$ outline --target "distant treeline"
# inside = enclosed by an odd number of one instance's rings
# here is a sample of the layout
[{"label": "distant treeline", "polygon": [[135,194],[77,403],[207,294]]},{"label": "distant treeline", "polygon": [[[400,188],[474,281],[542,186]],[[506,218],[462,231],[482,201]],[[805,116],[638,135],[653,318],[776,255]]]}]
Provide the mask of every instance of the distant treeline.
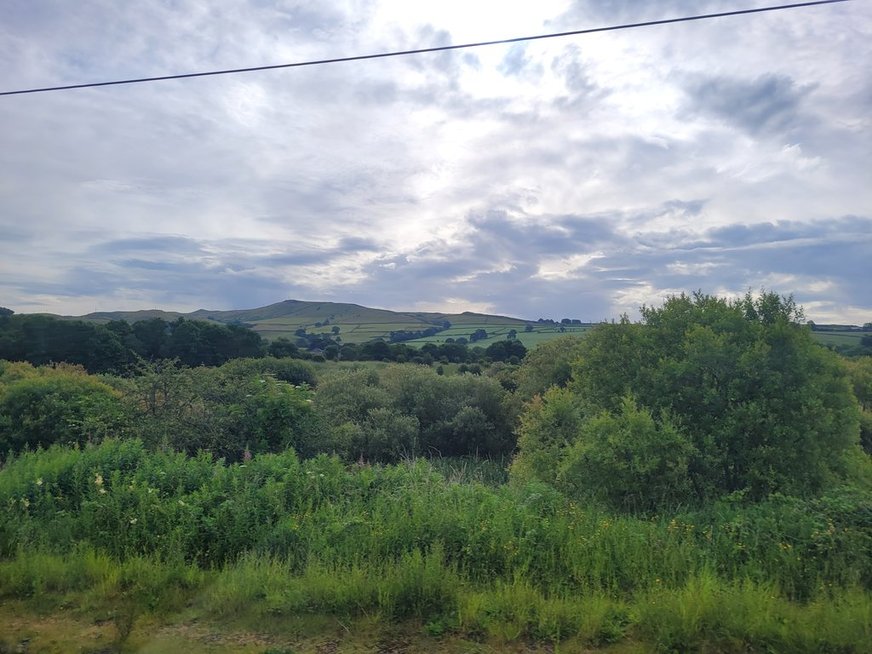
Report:
[{"label": "distant treeline", "polygon": [[81,365],[91,373],[121,373],[140,360],[174,359],[184,366],[217,366],[235,358],[286,357],[307,359],[378,360],[427,364],[438,363],[472,363],[490,361],[520,362],[526,352],[524,345],[515,341],[497,342],[487,348],[467,346],[459,343],[429,344],[419,349],[400,343],[390,344],[380,340],[362,344],[342,344],[324,333],[311,340],[299,339],[299,344],[282,337],[269,343],[247,326],[181,318],[171,321],[155,318],[129,323],[123,320],[97,323],[36,314],[16,315],[7,309],[0,311],[0,359],[29,362],[35,365],[64,362]]}]

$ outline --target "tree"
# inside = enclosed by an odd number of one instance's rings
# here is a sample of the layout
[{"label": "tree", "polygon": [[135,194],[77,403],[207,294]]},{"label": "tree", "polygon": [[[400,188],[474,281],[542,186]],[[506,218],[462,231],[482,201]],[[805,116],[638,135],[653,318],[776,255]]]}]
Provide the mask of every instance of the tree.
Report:
[{"label": "tree", "polygon": [[846,359],[842,362],[848,374],[855,396],[858,401],[861,410],[860,425],[860,437],[861,445],[867,454],[872,454],[872,358],[863,357],[855,359]]},{"label": "tree", "polygon": [[276,358],[299,357],[299,349],[295,344],[285,337],[279,337],[270,343],[267,350],[269,355]]},{"label": "tree", "polygon": [[757,499],[775,491],[801,495],[816,492],[843,472],[846,454],[857,449],[859,426],[857,404],[837,356],[818,346],[805,326],[801,325],[802,313],[792,300],[769,293],[734,301],[699,294],[670,297],[661,308],[642,307],[643,323],[631,323],[625,316],[620,322],[595,326],[583,340],[572,373],[571,391],[581,414],[594,421],[606,413],[617,419],[628,411],[625,398],[632,397],[637,411],[649,414],[657,429],[669,430],[667,423],[679,429],[694,448],[687,462],[687,475],[698,501],[738,491]]},{"label": "tree", "polygon": [[481,340],[487,339],[489,337],[485,329],[479,328],[472,333],[469,338],[469,342],[475,342]]},{"label": "tree", "polygon": [[574,361],[580,355],[582,338],[574,335],[565,335],[542,343],[529,351],[525,357],[517,374],[518,385],[517,392],[523,399],[531,399],[534,395],[543,393],[552,386],[564,387],[570,382],[572,372],[571,367]]},{"label": "tree", "polygon": [[[122,381],[123,397],[131,431],[151,447],[182,451],[192,455],[202,450],[231,461],[241,460],[245,452],[277,452],[291,447],[307,452],[317,428],[312,409],[312,394],[300,377],[312,369],[301,361],[271,359],[237,359],[219,368],[180,368],[175,361],[142,362],[135,377]],[[298,385],[277,379],[281,375],[291,376]]]},{"label": "tree", "polygon": [[604,412],[586,421],[560,463],[558,479],[563,489],[575,496],[599,498],[614,509],[634,511],[651,511],[693,501],[692,486],[688,470],[689,463],[696,455],[696,450],[688,438],[666,416],[656,421],[648,411],[638,408],[632,398],[626,397],[615,414]]},{"label": "tree", "polygon": [[524,357],[527,351],[525,346],[519,341],[515,340],[506,340],[493,343],[485,349],[485,355],[494,361],[508,361],[513,358],[517,359],[512,363],[518,363],[518,361]]},{"label": "tree", "polygon": [[566,451],[576,439],[582,426],[582,415],[575,397],[568,389],[552,387],[541,396],[536,395],[521,416],[518,432],[518,446],[520,453],[511,463],[511,476],[513,480],[525,482],[535,480],[556,483],[556,473],[565,457]]}]

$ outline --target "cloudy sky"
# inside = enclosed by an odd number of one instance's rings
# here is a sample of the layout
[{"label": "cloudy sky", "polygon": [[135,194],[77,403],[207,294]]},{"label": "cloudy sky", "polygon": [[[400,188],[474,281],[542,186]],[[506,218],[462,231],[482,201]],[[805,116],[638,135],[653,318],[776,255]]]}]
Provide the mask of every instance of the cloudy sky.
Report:
[{"label": "cloudy sky", "polygon": [[[843,4],[420,56],[137,85],[0,97],[0,304],[22,312],[86,313],[95,310],[158,308],[179,310],[249,308],[286,299],[331,300],[405,310],[482,310],[524,317],[611,318],[684,289],[731,295],[762,288],[793,294],[815,321],[872,321],[872,1],[855,0]],[[0,90],[250,66],[486,40],[773,4],[762,0],[323,0],[148,0],[4,0],[0,5]]]}]

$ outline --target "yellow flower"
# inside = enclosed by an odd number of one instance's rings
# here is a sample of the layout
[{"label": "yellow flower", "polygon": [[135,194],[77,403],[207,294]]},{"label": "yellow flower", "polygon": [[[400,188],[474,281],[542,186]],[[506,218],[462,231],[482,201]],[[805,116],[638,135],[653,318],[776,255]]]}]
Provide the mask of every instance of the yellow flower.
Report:
[{"label": "yellow flower", "polygon": [[102,486],[104,481],[102,475],[98,472],[95,477],[94,483],[98,486]]}]

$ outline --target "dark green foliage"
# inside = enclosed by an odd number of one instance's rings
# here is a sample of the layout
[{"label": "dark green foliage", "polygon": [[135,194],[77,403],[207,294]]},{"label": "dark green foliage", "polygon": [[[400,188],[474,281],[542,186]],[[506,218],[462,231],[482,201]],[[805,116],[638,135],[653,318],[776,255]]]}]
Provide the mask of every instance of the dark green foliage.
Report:
[{"label": "dark green foliage", "polygon": [[[469,454],[500,456],[510,453],[514,447],[513,429],[515,410],[509,395],[497,380],[470,375],[441,376],[427,367],[391,365],[378,372],[372,369],[347,371],[321,383],[315,397],[316,410],[324,421],[332,448],[322,446],[318,451],[335,451],[349,460],[395,461],[400,455],[439,454],[446,456]],[[396,430],[387,448],[377,443],[386,443],[385,438],[376,435],[375,425],[395,424]],[[392,456],[383,458],[390,451]]]},{"label": "dark green foliage", "polygon": [[121,435],[124,423],[120,395],[106,384],[86,374],[82,369],[69,366],[35,369],[26,364],[9,364],[5,362],[0,371],[0,457],[10,451],[14,452],[48,446],[55,443],[68,444],[82,444],[89,441],[98,441],[109,435]]},{"label": "dark green foliage", "polygon": [[0,321],[0,359],[30,362],[36,366],[56,362],[64,362],[81,365],[90,372],[120,373],[139,358],[150,360],[175,358],[185,365],[219,365],[233,358],[265,356],[265,346],[260,335],[241,325],[179,319],[171,323],[155,318],[130,324],[123,321],[113,321],[104,325],[77,320],[65,320],[39,314],[3,317]]},{"label": "dark green foliage", "polygon": [[222,365],[221,370],[232,377],[241,378],[257,375],[269,375],[278,380],[297,386],[305,384],[310,387],[316,386],[316,378],[313,365],[302,360],[291,358],[269,358],[241,359],[234,359]]},{"label": "dark green foliage", "polygon": [[572,335],[565,335],[546,342],[539,345],[527,353],[517,374],[518,382],[517,392],[523,399],[531,399],[534,395],[543,393],[552,386],[565,387],[571,379],[573,361],[580,355],[582,338]]},{"label": "dark green foliage", "polygon": [[167,358],[177,358],[183,365],[194,366],[203,365],[210,366],[219,365],[233,358],[263,356],[264,350],[262,340],[258,334],[242,326],[233,324],[225,325],[203,321],[187,320],[180,318],[167,326],[170,332],[163,356]]},{"label": "dark green foliage", "polygon": [[[312,411],[311,393],[305,385],[312,373],[307,364],[289,360],[264,359],[233,361],[220,368],[179,368],[172,361],[141,365],[135,377],[118,381],[128,413],[128,432],[139,436],[151,447],[178,450],[194,454],[201,450],[229,460],[240,460],[245,453],[274,452],[291,447],[306,449],[313,433],[318,433],[317,420]],[[282,381],[280,377],[302,380],[302,386]]]},{"label": "dark green foliage", "polygon": [[[738,491],[755,500],[774,492],[804,495],[816,493],[844,473],[845,458],[858,441],[858,415],[856,401],[837,357],[814,343],[807,328],[798,324],[802,315],[791,300],[768,293],[734,302],[700,294],[670,298],[661,309],[643,308],[643,324],[632,324],[627,319],[593,328],[581,343],[570,386],[580,416],[603,422],[602,411],[619,417],[629,396],[658,423],[651,435],[661,430],[676,444],[686,441],[675,461],[663,460],[664,466],[686,461],[687,480],[675,488],[694,489],[683,497],[673,495],[668,501],[699,502]],[[615,424],[608,428],[602,422],[594,432],[581,429],[573,440],[584,440],[573,453],[585,461],[607,461],[626,433]],[[627,485],[621,475],[603,476],[603,484]],[[524,448],[526,426],[521,425],[521,460],[529,454]],[[556,475],[552,472],[542,479],[553,482]],[[594,456],[594,449],[608,447]],[[530,411],[545,410],[539,404]]]},{"label": "dark green foliage", "polygon": [[18,456],[0,472],[0,555],[8,557],[25,550],[68,552],[79,542],[120,558],[153,554],[175,560],[182,558],[207,568],[232,562],[248,551],[280,557],[296,575],[314,563],[339,569],[354,565],[378,572],[418,552],[441,551],[437,559],[475,585],[518,580],[550,595],[601,593],[620,594],[682,587],[696,576],[714,574],[721,580],[776,584],[789,598],[808,599],[830,588],[872,588],[872,498],[866,490],[839,489],[813,501],[779,497],[751,506],[721,502],[702,511],[649,518],[619,517],[577,505],[543,484],[497,487],[449,482],[425,462],[390,467],[346,466],[324,456],[301,462],[292,452],[260,456],[230,467],[207,456],[193,458],[171,453],[148,453],[139,441],[109,442],[81,450],[61,448]]},{"label": "dark green foliage", "polygon": [[82,321],[62,320],[48,316],[35,314],[9,316],[0,321],[0,359],[30,362],[35,365],[43,365],[55,362],[64,362],[81,365],[91,372],[120,372],[127,363],[127,352],[122,342],[115,333],[103,326]]},{"label": "dark green foliage", "polygon": [[498,341],[492,344],[485,349],[485,356],[494,361],[510,361],[517,363],[524,358],[527,351],[525,346],[520,341],[514,340],[507,340],[505,341]]},{"label": "dark green foliage", "polygon": [[861,411],[860,420],[860,437],[861,445],[867,454],[872,454],[872,358],[864,357],[851,360],[844,360],[843,364],[847,372]]},{"label": "dark green foliage", "polygon": [[296,358],[299,354],[299,349],[295,344],[285,337],[280,337],[270,343],[267,349],[269,355],[278,358]]},{"label": "dark green foliage", "polygon": [[692,488],[688,472],[688,463],[699,454],[688,439],[665,416],[655,422],[650,413],[637,407],[632,399],[626,397],[616,414],[605,412],[584,422],[576,440],[567,450],[561,461],[558,476],[559,485],[572,496],[584,498],[598,498],[617,510],[646,512],[665,507],[677,507],[691,497]]}]

